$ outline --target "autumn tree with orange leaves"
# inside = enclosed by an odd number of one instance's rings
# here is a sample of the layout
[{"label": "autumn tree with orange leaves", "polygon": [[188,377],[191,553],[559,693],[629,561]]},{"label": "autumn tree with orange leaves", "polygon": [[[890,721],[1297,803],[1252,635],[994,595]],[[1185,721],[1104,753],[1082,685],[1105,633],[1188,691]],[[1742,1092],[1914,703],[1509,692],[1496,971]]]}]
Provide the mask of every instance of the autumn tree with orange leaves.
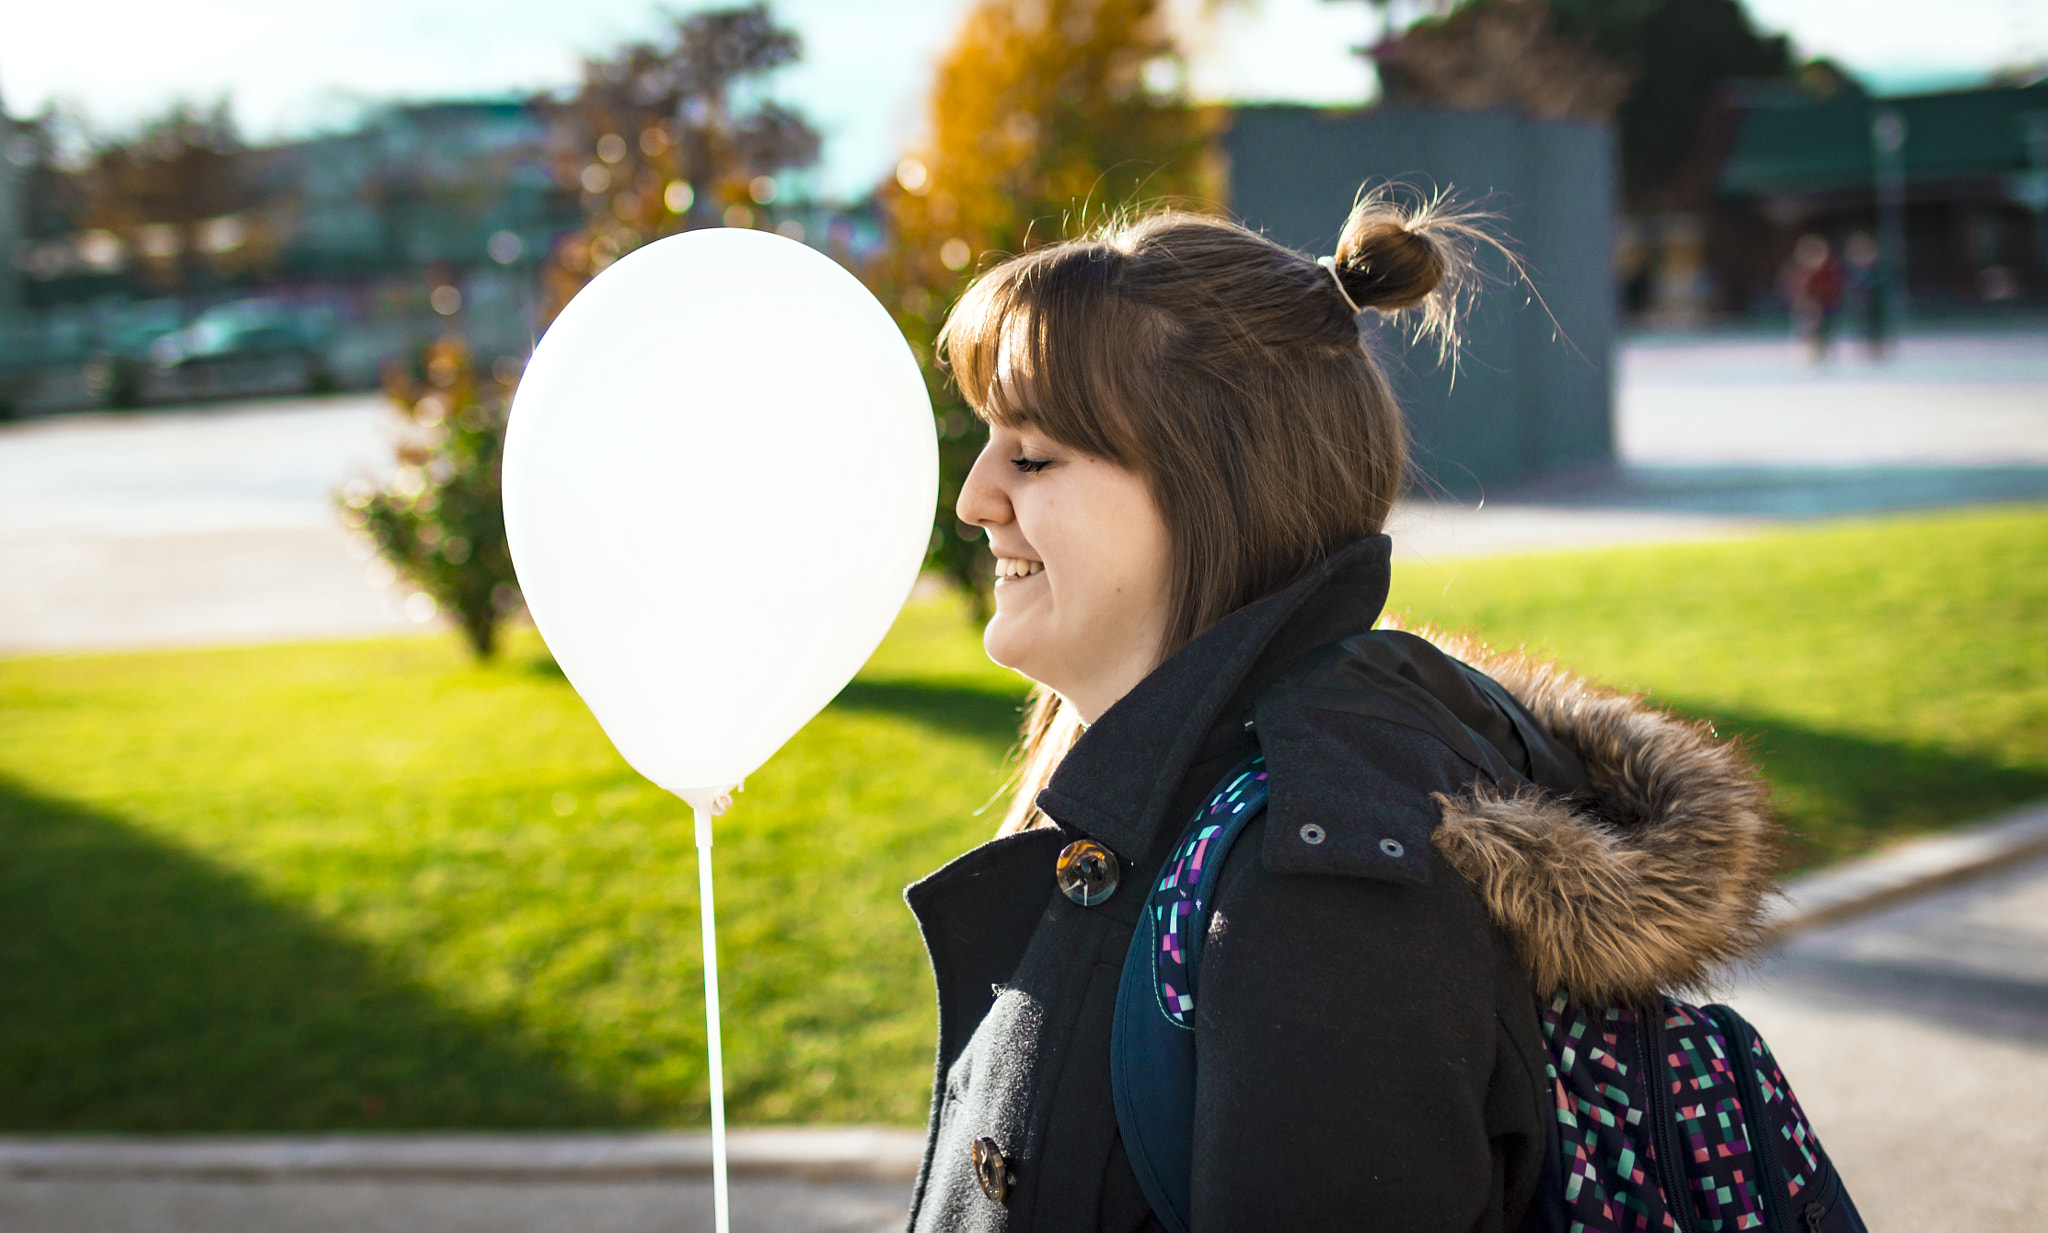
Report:
[{"label": "autumn tree with orange leaves", "polygon": [[1123,211],[1166,202],[1201,210],[1221,207],[1220,111],[1191,104],[1183,92],[1184,66],[1159,0],[979,0],[938,68],[927,110],[927,133],[877,193],[890,244],[869,277],[924,363],[940,434],[941,484],[930,562],[970,588],[985,613],[992,580],[992,561],[978,529],[960,526],[953,513],[959,489],[987,434],[934,360],[933,341],[950,308],[976,270],[1000,256],[1075,235]]}]

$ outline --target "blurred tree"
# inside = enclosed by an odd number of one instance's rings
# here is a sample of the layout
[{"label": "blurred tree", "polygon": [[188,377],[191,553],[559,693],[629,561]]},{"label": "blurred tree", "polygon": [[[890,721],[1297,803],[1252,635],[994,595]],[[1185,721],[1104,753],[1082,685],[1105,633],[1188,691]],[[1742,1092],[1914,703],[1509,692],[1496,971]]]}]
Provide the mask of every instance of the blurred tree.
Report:
[{"label": "blurred tree", "polygon": [[1725,85],[1737,79],[1772,79],[1793,76],[1797,67],[1788,38],[1760,33],[1740,0],[1551,0],[1562,33],[1586,39],[1592,47],[1633,71],[1634,80],[1617,116],[1625,200],[1632,211],[1668,208],[1692,186],[1688,183],[1706,162],[1716,164],[1723,151],[1713,149],[1707,123]]},{"label": "blurred tree", "polygon": [[929,563],[969,587],[985,614],[993,578],[984,538],[954,517],[960,487],[987,434],[933,360],[933,341],[946,314],[987,254],[1012,253],[1078,233],[1116,211],[1166,201],[1201,210],[1219,208],[1224,179],[1216,139],[1222,124],[1221,110],[1193,105],[1184,97],[1184,62],[1168,31],[1165,0],[978,0],[940,64],[927,106],[927,133],[876,194],[890,241],[867,275],[924,362],[940,436],[941,485]]},{"label": "blurred tree", "polygon": [[1418,22],[1372,49],[1384,96],[1389,102],[1471,110],[1506,107],[1545,119],[1610,120],[1631,86],[1630,73],[1595,49],[1584,35],[1560,33],[1558,22],[1546,0],[1480,0]]},{"label": "blurred tree", "polygon": [[360,478],[342,489],[343,519],[368,535],[385,561],[457,623],[479,660],[494,655],[498,622],[521,602],[507,541],[500,492],[504,429],[511,391],[507,380],[478,376],[467,346],[451,336],[431,344],[423,351],[420,375],[397,367],[386,372],[386,391],[403,415],[407,429],[397,449],[398,470],[382,488]]},{"label": "blurred tree", "polygon": [[[543,267],[542,326],[594,275],[641,243],[700,225],[752,226],[772,221],[768,207],[781,196],[775,173],[815,162],[821,142],[816,131],[795,111],[768,101],[744,109],[734,106],[735,87],[799,58],[796,33],[777,25],[766,2],[678,16],[662,40],[626,44],[607,58],[586,61],[582,87],[556,112],[558,176],[581,191],[586,223],[560,241]],[[383,558],[458,623],[479,659],[494,653],[497,623],[521,603],[505,533],[500,492],[504,431],[515,370],[480,377],[466,345],[451,335],[426,348],[421,372],[387,375],[387,390],[409,424],[394,477],[382,487],[358,480],[342,493],[348,519],[369,534]]]},{"label": "blurred tree", "polygon": [[93,139],[83,164],[72,174],[75,224],[81,232],[105,232],[118,239],[141,284],[161,293],[183,296],[268,259],[272,246],[258,211],[255,188],[246,172],[248,156],[224,99],[205,111],[181,100],[125,137]]},{"label": "blurred tree", "polygon": [[560,242],[546,273],[550,319],[584,283],[624,253],[661,236],[705,225],[753,226],[769,222],[782,191],[776,173],[814,164],[820,149],[820,135],[797,111],[765,99],[745,108],[735,107],[735,88],[800,58],[798,34],[776,22],[767,2],[696,12],[675,18],[665,39],[626,44],[608,58],[586,61],[582,87],[559,113],[558,176],[583,194],[587,225]]},{"label": "blurred tree", "polygon": [[[1625,206],[1634,213],[1668,208],[1697,188],[1701,173],[1716,158],[1709,119],[1725,84],[1741,78],[1784,78],[1795,70],[1788,39],[1759,33],[1739,0],[1463,0],[1457,4],[1430,3],[1431,14],[1365,50],[1377,65],[1388,100],[1461,107],[1514,106],[1540,115],[1614,119],[1617,126]],[[1385,12],[1393,0],[1371,0]]]}]

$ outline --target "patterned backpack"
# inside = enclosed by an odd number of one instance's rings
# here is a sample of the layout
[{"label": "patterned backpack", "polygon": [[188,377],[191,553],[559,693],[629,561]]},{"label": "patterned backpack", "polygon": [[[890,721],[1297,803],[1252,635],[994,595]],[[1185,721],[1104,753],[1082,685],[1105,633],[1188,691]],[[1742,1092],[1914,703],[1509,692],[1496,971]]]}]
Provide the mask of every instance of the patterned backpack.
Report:
[{"label": "patterned backpack", "polygon": [[[1755,1030],[1727,1006],[1698,1007],[1664,998],[1651,1015],[1624,1008],[1581,1009],[1560,996],[1539,1010],[1555,1107],[1541,1185],[1522,1226],[1523,1233],[1727,1233],[1864,1233],[1865,1227],[1767,1047]],[[1208,914],[1229,847],[1266,803],[1264,757],[1254,757],[1227,776],[1190,821],[1151,892],[1122,970],[1112,1038],[1111,1077],[1118,1124],[1131,1164],[1157,1219],[1173,1233],[1189,1230],[1195,1070],[1193,1015]]]}]

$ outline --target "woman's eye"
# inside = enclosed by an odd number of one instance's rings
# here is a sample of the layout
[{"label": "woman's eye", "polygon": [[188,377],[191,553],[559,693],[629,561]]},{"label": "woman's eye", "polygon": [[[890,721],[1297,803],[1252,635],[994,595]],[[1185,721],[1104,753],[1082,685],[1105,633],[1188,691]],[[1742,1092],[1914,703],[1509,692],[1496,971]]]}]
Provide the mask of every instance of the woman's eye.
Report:
[{"label": "woman's eye", "polygon": [[1014,467],[1021,473],[1029,474],[1041,471],[1050,465],[1052,460],[1048,459],[1036,459],[1025,457],[1019,457],[1011,460]]}]

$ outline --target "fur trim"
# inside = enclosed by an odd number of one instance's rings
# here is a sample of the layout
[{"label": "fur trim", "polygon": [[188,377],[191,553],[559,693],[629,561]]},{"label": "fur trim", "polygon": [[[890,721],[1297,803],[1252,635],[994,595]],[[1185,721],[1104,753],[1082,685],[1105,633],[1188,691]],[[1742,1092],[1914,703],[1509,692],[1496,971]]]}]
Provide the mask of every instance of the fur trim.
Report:
[{"label": "fur trim", "polygon": [[1770,811],[1768,786],[1738,741],[1718,739],[1710,725],[1651,707],[1641,697],[1600,687],[1557,666],[1425,629],[1419,635],[1495,679],[1586,764],[1591,799],[1566,798],[1528,788],[1511,795],[1481,788],[1456,798],[1437,795],[1444,819],[1433,840],[1438,850],[1478,890],[1492,917],[1511,941],[1538,993],[1563,990],[1581,1005],[1646,1004],[1658,995],[1701,990],[1720,969],[1745,957],[1769,936],[1766,899],[1774,893],[1780,830]]}]

